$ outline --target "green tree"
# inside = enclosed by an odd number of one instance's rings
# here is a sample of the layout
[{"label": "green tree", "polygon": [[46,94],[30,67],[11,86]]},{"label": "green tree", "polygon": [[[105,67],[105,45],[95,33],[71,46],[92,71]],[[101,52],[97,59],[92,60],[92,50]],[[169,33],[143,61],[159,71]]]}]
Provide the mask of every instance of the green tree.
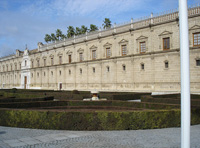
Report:
[{"label": "green tree", "polygon": [[102,25],[104,29],[109,28],[111,28],[111,22],[109,18],[105,18],[105,20],[104,20]]},{"label": "green tree", "polygon": [[53,33],[51,33],[51,41],[54,41],[59,40],[55,37],[57,36]]},{"label": "green tree", "polygon": [[96,25],[92,24],[90,24],[90,32],[98,30],[98,27]]},{"label": "green tree", "polygon": [[76,35],[80,35],[81,33],[81,29],[78,27],[76,27],[75,33]]},{"label": "green tree", "polygon": [[62,35],[62,31],[59,29],[57,29],[56,32],[56,36],[57,40],[61,40]]},{"label": "green tree", "polygon": [[84,25],[82,25],[81,28],[81,34],[85,34],[87,32],[88,28]]},{"label": "green tree", "polygon": [[61,36],[61,40],[63,40],[67,38],[67,36],[63,34]]},{"label": "green tree", "polygon": [[52,40],[51,36],[48,34],[46,34],[44,39],[46,43],[53,41]]},{"label": "green tree", "polygon": [[69,26],[67,32],[67,37],[69,38],[74,36],[75,34],[75,30],[73,26]]}]

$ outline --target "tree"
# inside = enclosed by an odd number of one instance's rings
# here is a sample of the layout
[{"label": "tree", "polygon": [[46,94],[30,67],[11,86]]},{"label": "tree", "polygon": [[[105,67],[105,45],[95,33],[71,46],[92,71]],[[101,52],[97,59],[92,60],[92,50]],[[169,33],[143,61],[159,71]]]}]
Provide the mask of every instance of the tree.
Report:
[{"label": "tree", "polygon": [[67,36],[63,34],[61,36],[61,40],[63,40],[67,38]]},{"label": "tree", "polygon": [[52,39],[50,35],[48,34],[46,34],[44,40],[46,41],[44,42],[48,42],[47,43],[52,41]]},{"label": "tree", "polygon": [[104,29],[109,28],[111,28],[111,22],[109,18],[105,18],[105,20],[104,20],[102,25]]},{"label": "tree", "polygon": [[81,34],[85,34],[87,32],[88,28],[84,25],[82,25],[81,28]]},{"label": "tree", "polygon": [[56,32],[56,36],[57,40],[61,40],[62,35],[62,31],[59,29],[57,29]]},{"label": "tree", "polygon": [[53,33],[51,33],[51,41],[56,41],[57,39],[55,34]]},{"label": "tree", "polygon": [[90,24],[90,32],[98,30],[98,27],[96,25],[92,24]]},{"label": "tree", "polygon": [[75,30],[73,26],[69,26],[67,32],[67,37],[69,38],[74,36],[75,34]]},{"label": "tree", "polygon": [[76,35],[80,35],[81,33],[81,29],[78,27],[76,27],[75,33]]}]

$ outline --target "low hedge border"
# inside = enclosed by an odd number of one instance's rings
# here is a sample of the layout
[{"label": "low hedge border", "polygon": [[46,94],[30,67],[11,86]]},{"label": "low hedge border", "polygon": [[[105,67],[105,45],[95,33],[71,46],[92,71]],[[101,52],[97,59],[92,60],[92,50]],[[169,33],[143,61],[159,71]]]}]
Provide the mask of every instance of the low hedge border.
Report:
[{"label": "low hedge border", "polygon": [[[161,128],[176,127],[180,127],[180,110],[173,110],[151,111],[143,111],[115,112],[107,111],[85,112],[58,112],[48,111],[14,110],[0,109],[0,125],[3,126],[19,127],[24,128],[48,129],[67,130],[126,130],[149,129]],[[200,124],[200,110],[192,110],[192,114],[191,121],[192,124]]]},{"label": "low hedge border", "polygon": [[180,105],[169,104],[155,103],[151,103],[135,102],[117,101],[39,101],[37,102],[23,102],[17,103],[19,102],[11,103],[0,103],[0,108],[37,108],[46,107],[63,106],[117,106],[135,108],[153,109],[155,110],[164,109],[175,109],[180,108]]}]

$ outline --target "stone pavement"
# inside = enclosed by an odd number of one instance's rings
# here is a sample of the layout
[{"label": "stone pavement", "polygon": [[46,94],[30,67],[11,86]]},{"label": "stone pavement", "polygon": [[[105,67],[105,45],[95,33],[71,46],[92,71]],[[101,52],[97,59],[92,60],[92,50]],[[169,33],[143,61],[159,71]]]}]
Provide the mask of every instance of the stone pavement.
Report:
[{"label": "stone pavement", "polygon": [[[163,129],[143,130],[138,130],[116,131],[81,131],[47,130],[40,130],[34,129],[18,128],[6,127],[0,126],[0,148],[8,148],[12,147],[21,148],[156,148],[176,148],[180,147],[180,128],[167,128]],[[191,126],[191,148],[200,148],[200,125]]]}]

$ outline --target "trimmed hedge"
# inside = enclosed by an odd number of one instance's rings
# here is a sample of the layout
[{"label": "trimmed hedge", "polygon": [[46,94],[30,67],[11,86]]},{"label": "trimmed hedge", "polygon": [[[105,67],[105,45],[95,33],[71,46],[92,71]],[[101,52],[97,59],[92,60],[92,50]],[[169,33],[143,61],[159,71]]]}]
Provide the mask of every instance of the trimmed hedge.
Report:
[{"label": "trimmed hedge", "polygon": [[51,96],[49,97],[38,98],[24,99],[18,99],[14,97],[7,98],[1,99],[0,98],[0,103],[4,103],[19,102],[25,102],[40,101],[49,101],[54,99],[55,98]]},{"label": "trimmed hedge", "polygon": [[47,107],[64,106],[113,106],[124,107],[137,108],[152,109],[156,110],[163,109],[175,109],[180,108],[180,105],[167,104],[155,103],[132,102],[120,101],[39,101],[37,102],[23,102],[17,103],[19,102],[9,103],[0,103],[0,108],[38,108]]},{"label": "trimmed hedge", "polygon": [[[28,128],[47,129],[70,130],[127,130],[146,129],[163,128],[172,127],[176,127],[180,126],[180,110],[176,110],[150,111],[140,111],[118,112],[101,111],[91,112],[63,112],[41,111],[19,110],[6,110],[0,109],[0,125],[3,126],[19,127]],[[192,124],[200,124],[200,110],[192,110]]]},{"label": "trimmed hedge", "polygon": [[[181,103],[181,99],[177,99],[165,98],[154,98],[146,96],[141,98],[141,102],[145,102],[158,103],[173,104],[180,104]],[[200,100],[196,99],[191,99],[191,105],[194,106],[200,106]]]}]

